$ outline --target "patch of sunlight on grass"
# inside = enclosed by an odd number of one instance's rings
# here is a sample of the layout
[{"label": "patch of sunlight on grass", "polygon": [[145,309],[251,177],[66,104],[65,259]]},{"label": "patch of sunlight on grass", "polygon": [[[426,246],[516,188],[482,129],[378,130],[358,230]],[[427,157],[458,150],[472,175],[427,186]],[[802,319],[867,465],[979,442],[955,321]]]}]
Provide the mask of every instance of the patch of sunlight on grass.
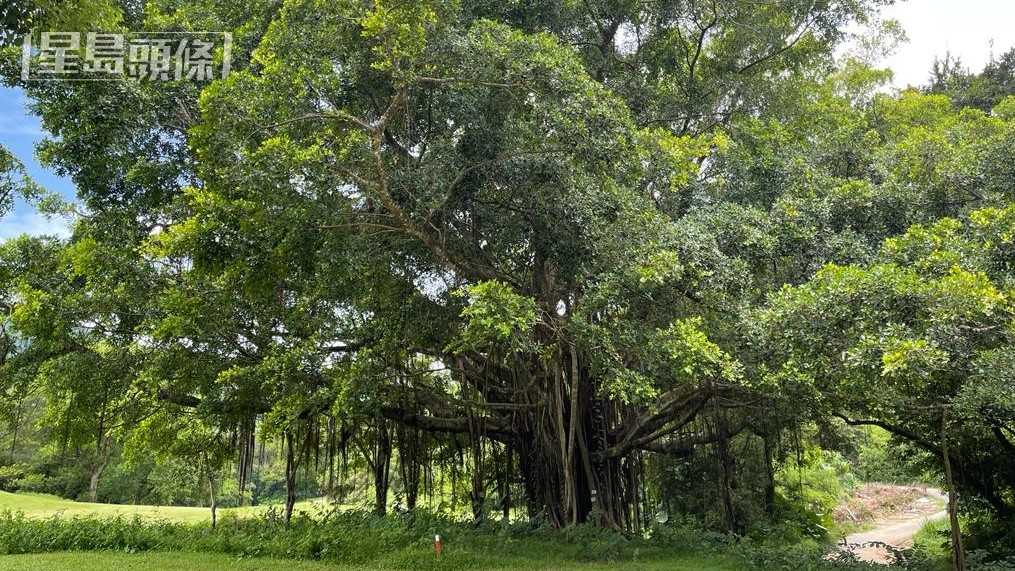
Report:
[{"label": "patch of sunlight on grass", "polygon": [[[34,518],[45,518],[62,515],[67,517],[89,515],[104,517],[121,515],[129,518],[137,515],[146,518],[183,522],[192,522],[210,521],[210,509],[205,507],[130,505],[78,502],[44,494],[0,492],[0,511],[5,510],[16,512],[23,512],[26,516]],[[240,517],[244,517],[262,513],[271,507],[266,505],[235,508],[220,508],[218,512],[219,518],[230,514]],[[306,509],[312,507],[325,505],[322,499],[299,501],[296,509]]]}]

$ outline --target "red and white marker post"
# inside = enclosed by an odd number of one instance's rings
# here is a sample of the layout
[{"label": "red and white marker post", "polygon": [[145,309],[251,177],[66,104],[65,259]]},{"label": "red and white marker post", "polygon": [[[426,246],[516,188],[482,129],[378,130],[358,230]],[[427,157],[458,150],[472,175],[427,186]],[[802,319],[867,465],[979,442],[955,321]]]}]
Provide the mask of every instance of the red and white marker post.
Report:
[{"label": "red and white marker post", "polygon": [[439,535],[435,535],[435,549],[437,554],[440,555],[442,550],[440,537]]}]

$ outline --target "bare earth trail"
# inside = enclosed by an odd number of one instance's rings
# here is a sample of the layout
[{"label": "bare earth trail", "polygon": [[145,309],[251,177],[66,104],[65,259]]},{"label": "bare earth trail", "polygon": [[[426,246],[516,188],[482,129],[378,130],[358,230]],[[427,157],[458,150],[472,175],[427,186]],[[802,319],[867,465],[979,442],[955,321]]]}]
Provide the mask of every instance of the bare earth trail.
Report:
[{"label": "bare earth trail", "polygon": [[912,543],[912,538],[927,522],[947,518],[947,511],[940,508],[933,500],[947,502],[947,498],[939,489],[926,488],[926,497],[916,501],[911,508],[904,513],[880,523],[878,527],[872,530],[847,536],[845,540],[846,548],[856,554],[862,560],[876,563],[889,564],[893,559],[888,550],[881,546],[865,545],[873,542],[886,544],[900,549],[909,547]]}]

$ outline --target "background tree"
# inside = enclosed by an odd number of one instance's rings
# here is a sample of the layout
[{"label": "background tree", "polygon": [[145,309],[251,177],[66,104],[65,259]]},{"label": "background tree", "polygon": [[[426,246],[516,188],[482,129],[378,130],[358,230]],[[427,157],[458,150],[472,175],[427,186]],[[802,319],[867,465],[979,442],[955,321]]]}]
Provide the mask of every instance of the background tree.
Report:
[{"label": "background tree", "polygon": [[788,394],[799,394],[815,412],[838,416],[850,425],[877,425],[935,455],[941,455],[941,405],[950,409],[946,435],[952,446],[951,462],[958,482],[1003,518],[1009,517],[1013,507],[1009,500],[1014,481],[1005,459],[1012,453],[1012,417],[1009,408],[1010,378],[1002,356],[1011,353],[1010,242],[1011,207],[974,211],[967,220],[943,219],[929,226],[915,226],[903,236],[886,241],[878,263],[864,267],[827,266],[805,285],[784,290],[760,318],[758,332],[779,356],[779,367],[771,373]]},{"label": "background tree", "polygon": [[923,88],[925,92],[947,95],[958,108],[970,107],[989,112],[1005,98],[1015,94],[1015,47],[998,57],[991,54],[991,59],[979,73],[975,73],[964,67],[959,59],[947,54],[943,60],[935,59],[931,72],[930,83]]}]

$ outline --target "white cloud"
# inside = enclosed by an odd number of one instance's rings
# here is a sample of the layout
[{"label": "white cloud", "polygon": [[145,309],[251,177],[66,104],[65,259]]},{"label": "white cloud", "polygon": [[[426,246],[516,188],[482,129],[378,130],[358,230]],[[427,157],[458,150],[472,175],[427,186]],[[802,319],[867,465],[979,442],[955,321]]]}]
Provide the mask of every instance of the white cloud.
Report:
[{"label": "white cloud", "polygon": [[56,217],[49,219],[37,212],[25,209],[14,212],[0,219],[0,242],[24,234],[37,235],[51,235],[65,238],[70,235],[70,226],[66,219]]}]

